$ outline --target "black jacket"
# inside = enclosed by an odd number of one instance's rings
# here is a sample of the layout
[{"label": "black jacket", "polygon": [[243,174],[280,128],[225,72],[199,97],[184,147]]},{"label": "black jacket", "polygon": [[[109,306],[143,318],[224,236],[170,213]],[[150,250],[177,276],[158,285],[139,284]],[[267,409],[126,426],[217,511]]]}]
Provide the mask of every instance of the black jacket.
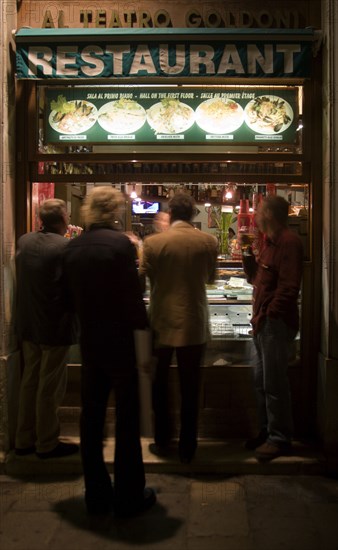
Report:
[{"label": "black jacket", "polygon": [[75,343],[75,333],[72,315],[62,285],[62,254],[68,243],[67,239],[58,234],[41,231],[24,234],[18,241],[16,257],[16,278],[17,282],[16,289],[16,328],[19,339],[52,346],[67,345]]},{"label": "black jacket", "polygon": [[87,362],[109,359],[120,352],[133,345],[133,330],[137,328],[143,329],[148,326],[147,316],[137,272],[134,247],[127,236],[111,228],[94,227],[71,241],[65,250],[63,267],[66,286],[69,294],[69,298],[79,318],[81,334],[80,340],[83,359]]}]

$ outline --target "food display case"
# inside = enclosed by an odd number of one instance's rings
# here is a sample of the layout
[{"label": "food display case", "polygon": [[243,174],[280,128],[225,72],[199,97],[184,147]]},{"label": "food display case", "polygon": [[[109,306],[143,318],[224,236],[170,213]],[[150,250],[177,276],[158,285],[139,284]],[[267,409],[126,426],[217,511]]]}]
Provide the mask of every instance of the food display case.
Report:
[{"label": "food display case", "polygon": [[250,323],[252,312],[252,286],[247,282],[240,263],[219,261],[216,273],[216,279],[213,285],[207,285],[207,294],[209,306],[211,340],[208,343],[205,359],[205,366],[227,366],[237,364],[246,364],[250,361],[252,345],[252,332]]},{"label": "food display case", "polygon": [[[252,314],[252,285],[248,283],[240,263],[230,262],[219,262],[216,275],[216,279],[213,285],[207,285],[207,294],[209,306],[211,339],[208,344],[205,360],[205,366],[221,366],[250,365],[252,357],[253,343],[251,320]],[[290,364],[298,362],[300,350],[300,334],[298,334],[293,344],[290,357]]]}]

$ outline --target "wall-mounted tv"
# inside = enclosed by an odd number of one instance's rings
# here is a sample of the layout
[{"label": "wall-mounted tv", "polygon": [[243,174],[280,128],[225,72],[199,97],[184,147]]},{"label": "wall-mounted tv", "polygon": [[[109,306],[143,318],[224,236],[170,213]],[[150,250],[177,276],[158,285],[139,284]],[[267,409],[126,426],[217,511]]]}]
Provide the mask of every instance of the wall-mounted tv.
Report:
[{"label": "wall-mounted tv", "polygon": [[160,203],[158,202],[148,201],[137,199],[132,201],[132,213],[136,215],[154,215],[160,211]]}]

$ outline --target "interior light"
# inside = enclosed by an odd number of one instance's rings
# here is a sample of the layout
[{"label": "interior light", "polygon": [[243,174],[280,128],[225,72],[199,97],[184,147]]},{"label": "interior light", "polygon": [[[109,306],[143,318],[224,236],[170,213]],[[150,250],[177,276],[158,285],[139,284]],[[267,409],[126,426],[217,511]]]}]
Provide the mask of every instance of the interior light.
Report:
[{"label": "interior light", "polygon": [[138,196],[135,188],[135,186],[134,184],[132,190],[130,194],[130,198],[134,200],[137,199]]},{"label": "interior light", "polygon": [[223,204],[227,202],[228,201],[232,201],[234,197],[236,189],[236,184],[230,183],[225,185],[222,196],[222,202]]}]

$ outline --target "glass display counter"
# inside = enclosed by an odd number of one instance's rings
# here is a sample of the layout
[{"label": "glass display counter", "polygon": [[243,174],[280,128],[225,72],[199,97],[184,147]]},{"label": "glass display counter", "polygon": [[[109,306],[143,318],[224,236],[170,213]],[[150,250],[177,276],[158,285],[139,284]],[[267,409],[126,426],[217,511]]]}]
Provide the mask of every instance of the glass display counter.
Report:
[{"label": "glass display counter", "polygon": [[[209,306],[211,339],[208,343],[205,359],[205,366],[233,366],[250,365],[252,357],[253,344],[251,320],[252,314],[252,295],[253,287],[246,280],[245,275],[240,263],[224,261],[224,265],[217,268],[217,278],[213,285],[207,285],[207,294]],[[290,365],[299,362],[300,350],[300,334],[298,334],[292,345],[290,357]]]},{"label": "glass display counter", "polygon": [[[252,286],[247,282],[240,262],[231,262],[219,259],[215,282],[206,288],[209,307],[210,324],[210,331],[211,337],[207,345],[207,351],[205,357],[205,366],[224,366],[238,364],[249,364],[251,356],[252,342],[251,318],[252,312]],[[149,303],[149,290],[146,290],[145,300],[147,307]]]},{"label": "glass display counter", "polygon": [[227,366],[237,364],[246,364],[250,362],[252,347],[252,331],[250,322],[252,314],[252,286],[247,282],[240,263],[220,261],[217,270],[215,283],[207,286],[207,294],[209,306],[211,339],[208,343],[205,359],[205,366]]}]

